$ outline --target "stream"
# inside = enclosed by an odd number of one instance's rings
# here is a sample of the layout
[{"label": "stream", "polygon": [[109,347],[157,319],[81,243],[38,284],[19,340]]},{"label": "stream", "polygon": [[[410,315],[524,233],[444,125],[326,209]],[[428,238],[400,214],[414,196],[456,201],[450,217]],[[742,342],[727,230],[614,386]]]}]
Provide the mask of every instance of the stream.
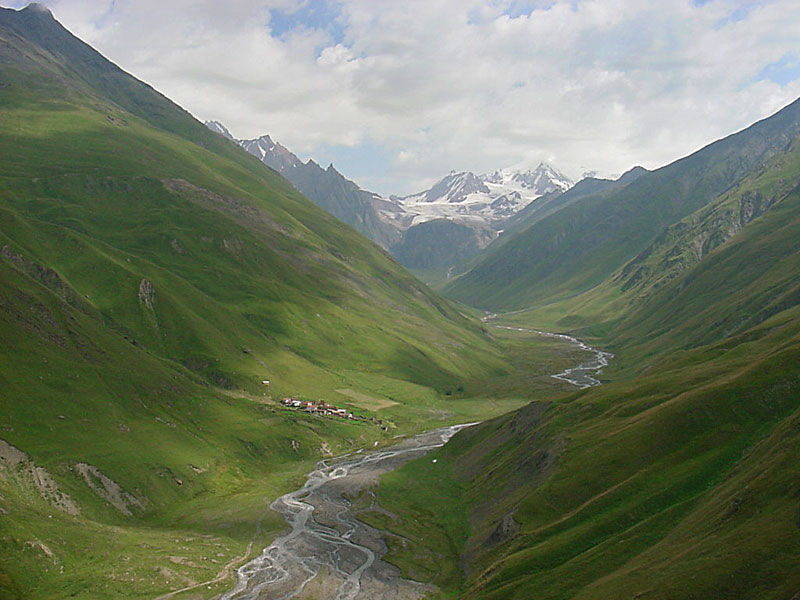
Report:
[{"label": "stream", "polygon": [[581,388],[586,388],[602,384],[596,377],[615,355],[592,347],[572,336],[516,327],[493,325],[498,328],[522,332],[533,333],[541,336],[559,339],[572,343],[582,350],[593,353],[594,357],[562,372],[550,375],[551,377],[565,381]]},{"label": "stream", "polygon": [[[418,434],[380,451],[366,452],[362,450],[341,457],[320,461],[309,475],[303,487],[278,498],[269,506],[284,517],[291,530],[273,541],[260,555],[237,570],[235,587],[218,600],[288,600],[306,592],[312,596],[337,600],[417,600],[434,591],[435,587],[403,578],[396,567],[380,559],[387,551],[383,533],[357,520],[348,497],[377,483],[380,475],[445,444],[458,431],[475,423],[446,427]],[[492,325],[499,328],[535,334],[567,341],[594,355],[591,359],[551,376],[582,388],[601,384],[596,377],[613,355],[590,346],[572,336],[515,327]],[[483,319],[489,321],[494,314]]]},{"label": "stream", "polygon": [[220,600],[288,600],[306,591],[316,597],[340,600],[364,600],[368,599],[407,600],[421,598],[433,591],[434,587],[402,578],[399,569],[380,559],[387,549],[383,540],[383,533],[357,520],[347,497],[377,482],[380,475],[445,444],[457,431],[474,424],[464,424],[432,430],[403,440],[388,448],[373,452],[358,452],[334,459],[320,461],[309,475],[304,486],[275,500],[270,507],[283,515],[291,529],[288,533],[279,537],[257,557],[238,569],[236,587],[221,596]]}]

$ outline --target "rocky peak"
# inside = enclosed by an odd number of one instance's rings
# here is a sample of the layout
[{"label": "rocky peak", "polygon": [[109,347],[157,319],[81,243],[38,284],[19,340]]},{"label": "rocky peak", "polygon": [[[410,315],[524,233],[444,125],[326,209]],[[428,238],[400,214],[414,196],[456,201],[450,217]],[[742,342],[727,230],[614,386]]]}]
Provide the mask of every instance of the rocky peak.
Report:
[{"label": "rocky peak", "polygon": [[207,121],[203,124],[211,130],[215,132],[232,141],[236,141],[235,139],[228,129],[221,123],[217,121]]}]

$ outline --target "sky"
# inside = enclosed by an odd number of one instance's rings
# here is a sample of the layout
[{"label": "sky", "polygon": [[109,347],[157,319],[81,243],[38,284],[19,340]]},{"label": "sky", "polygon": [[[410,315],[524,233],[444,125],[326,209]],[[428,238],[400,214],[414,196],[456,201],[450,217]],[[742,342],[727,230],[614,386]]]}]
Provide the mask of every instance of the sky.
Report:
[{"label": "sky", "polygon": [[[587,170],[603,175],[620,174],[636,164],[655,169],[764,118],[800,96],[800,2],[794,0],[56,0],[41,0],[61,23],[122,68],[150,84],[202,120],[219,120],[242,140],[267,134],[303,158],[330,164],[365,188],[387,195],[420,192],[452,170],[482,173],[505,167],[534,167],[543,160],[576,180]],[[2,6],[21,9],[28,1],[5,0]]]}]

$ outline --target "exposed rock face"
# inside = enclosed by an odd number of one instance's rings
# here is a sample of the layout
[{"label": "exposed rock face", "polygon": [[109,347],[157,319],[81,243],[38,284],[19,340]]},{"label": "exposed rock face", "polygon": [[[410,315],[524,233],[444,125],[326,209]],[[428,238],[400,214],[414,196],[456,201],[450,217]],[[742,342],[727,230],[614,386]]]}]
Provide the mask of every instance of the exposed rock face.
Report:
[{"label": "exposed rock face", "polygon": [[78,515],[80,511],[78,505],[72,500],[70,496],[60,490],[57,484],[48,471],[41,467],[36,466],[29,456],[17,448],[1,439],[0,442],[0,478],[5,479],[9,477],[15,478],[23,485],[32,485],[46,501],[55,508],[71,515]]},{"label": "exposed rock face", "polygon": [[401,242],[392,247],[391,252],[401,264],[412,269],[435,269],[448,267],[475,255],[496,237],[496,232],[490,229],[473,227],[445,219],[438,219],[418,224],[408,229]]},{"label": "exposed rock face", "polygon": [[0,440],[0,473],[9,470],[13,470],[21,464],[26,463],[30,460],[26,454],[3,440]]},{"label": "exposed rock face", "polygon": [[502,222],[547,194],[563,193],[574,185],[571,180],[548,165],[541,163],[536,168],[527,170],[501,169],[479,176],[471,172],[452,172],[427,190],[405,197],[390,198],[404,214],[402,218],[381,208],[381,214],[387,219],[409,226],[440,218],[446,218],[467,224],[483,227]]},{"label": "exposed rock face", "polygon": [[155,291],[151,282],[146,279],[142,279],[140,283],[138,294],[139,299],[146,308],[153,310],[153,304]]},{"label": "exposed rock face", "polygon": [[119,485],[103,473],[95,466],[84,463],[77,463],[74,468],[84,479],[91,489],[99,496],[108,502],[121,512],[127,516],[132,516],[132,508],[143,510],[145,507],[143,501],[122,489]]},{"label": "exposed rock face", "polygon": [[426,202],[445,201],[448,203],[462,203],[470,194],[477,193],[483,193],[488,194],[490,190],[483,181],[471,172],[465,172],[463,173],[452,173],[441,180],[431,188],[421,194],[420,201]]},{"label": "exposed rock face", "polygon": [[665,229],[648,247],[623,267],[615,279],[622,283],[622,291],[651,286],[658,289],[699,262],[706,256],[736,235],[748,224],[759,217],[785,197],[797,182],[793,181],[786,182],[780,181],[774,187],[774,193],[769,195],[756,191],[735,189],[702,209]]},{"label": "exposed rock face", "polygon": [[316,204],[340,220],[350,225],[386,249],[400,239],[400,232],[394,224],[381,218],[374,203],[382,201],[379,195],[361,188],[357,184],[341,175],[332,165],[325,169],[312,160],[302,161],[288,149],[266,135],[251,140],[239,140],[234,138],[224,125],[216,121],[208,121],[207,127],[239,145],[262,162],[282,175],[299,191]]},{"label": "exposed rock face", "polygon": [[506,541],[511,538],[519,532],[520,526],[516,521],[511,513],[505,516],[486,540],[485,545],[490,546]]}]

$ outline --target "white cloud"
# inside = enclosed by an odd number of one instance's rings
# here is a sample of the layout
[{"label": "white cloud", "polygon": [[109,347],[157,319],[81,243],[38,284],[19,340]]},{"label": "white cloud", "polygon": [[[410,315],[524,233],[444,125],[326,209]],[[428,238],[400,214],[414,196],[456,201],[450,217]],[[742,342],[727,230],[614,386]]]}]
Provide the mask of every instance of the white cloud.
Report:
[{"label": "white cloud", "polygon": [[[587,168],[617,174],[638,163],[653,169],[771,113],[800,95],[800,80],[781,85],[758,77],[765,66],[799,50],[800,3],[789,0],[755,3],[739,0],[713,0],[698,6],[689,0],[663,0],[657,3],[632,0],[595,0],[516,3],[478,0],[409,0],[335,0],[341,37],[307,23],[276,38],[270,35],[270,8],[291,12],[316,0],[170,0],[46,0],[63,24],[130,72],[154,85],[201,119],[220,119],[240,138],[267,133],[302,155],[311,155],[322,146],[378,144],[394,159],[364,179],[384,192],[408,193],[453,169],[487,170],[524,161],[548,160],[575,177]],[[522,5],[541,7],[528,15],[515,16]]]}]

